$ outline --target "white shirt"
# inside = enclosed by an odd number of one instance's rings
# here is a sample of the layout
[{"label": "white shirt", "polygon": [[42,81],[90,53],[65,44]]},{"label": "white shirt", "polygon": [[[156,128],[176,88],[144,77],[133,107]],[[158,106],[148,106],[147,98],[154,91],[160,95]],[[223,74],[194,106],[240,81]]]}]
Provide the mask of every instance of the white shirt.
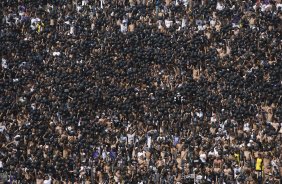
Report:
[{"label": "white shirt", "polygon": [[129,143],[135,142],[134,141],[134,139],[135,135],[133,134],[127,134],[128,142]]},{"label": "white shirt", "polygon": [[176,0],[175,3],[176,6],[179,6],[179,4],[178,0]]},{"label": "white shirt", "polygon": [[211,120],[212,123],[217,121],[215,116],[213,116],[212,115]]},{"label": "white shirt", "polygon": [[100,8],[103,9],[104,0],[100,0]]},{"label": "white shirt", "polygon": [[196,178],[196,179],[199,183],[203,178],[203,176],[201,175],[197,175]]},{"label": "white shirt", "polygon": [[271,7],[271,5],[270,4],[266,5],[268,4],[263,4],[261,7],[261,11],[263,12],[267,9]]},{"label": "white shirt", "polygon": [[205,153],[204,153],[200,155],[200,159],[204,164],[206,161],[206,159],[207,157]]},{"label": "white shirt", "polygon": [[2,132],[7,128],[5,126],[0,126],[0,132]]},{"label": "white shirt", "polygon": [[214,150],[209,152],[208,155],[211,156],[218,156],[218,153],[216,149],[214,147]]},{"label": "white shirt", "polygon": [[82,6],[86,6],[88,4],[88,0],[82,0]]},{"label": "white shirt", "polygon": [[211,21],[210,19],[210,26],[213,27],[215,26],[216,22],[216,21],[212,19]]},{"label": "white shirt", "polygon": [[151,136],[147,136],[147,144],[148,148],[151,148],[151,145],[152,141]]},{"label": "white shirt", "polygon": [[247,132],[251,131],[250,130],[249,123],[245,123],[244,126],[243,130]]},{"label": "white shirt", "polygon": [[240,173],[241,169],[242,168],[237,167],[235,168],[234,169],[234,177],[238,176],[237,175],[237,173]]},{"label": "white shirt", "polygon": [[8,68],[7,61],[6,59],[2,58],[2,63],[1,63],[3,68],[7,69]]},{"label": "white shirt", "polygon": [[188,5],[188,0],[182,0],[183,3],[186,8]]},{"label": "white shirt", "polygon": [[183,27],[187,27],[186,26],[187,19],[183,18],[181,24],[182,29]]},{"label": "white shirt", "polygon": [[104,150],[102,153],[102,157],[104,161],[105,160],[107,156],[107,154]]},{"label": "white shirt", "polygon": [[201,118],[203,117],[203,112],[201,110],[200,112],[196,112],[196,115]]},{"label": "white shirt", "polygon": [[78,13],[82,8],[81,6],[77,6],[76,10],[77,10]]},{"label": "white shirt", "polygon": [[217,152],[216,148],[214,148],[214,154],[215,156],[219,156],[218,151]]},{"label": "white shirt", "polygon": [[169,28],[172,26],[173,22],[174,21],[169,20],[165,20],[165,25],[168,29]]},{"label": "white shirt", "polygon": [[50,176],[48,180],[44,180],[43,183],[44,184],[51,184],[52,180]]},{"label": "white shirt", "polygon": [[42,20],[38,18],[32,18],[31,21],[31,26],[29,26],[33,29],[31,30],[35,30],[36,28],[36,24],[40,21]]},{"label": "white shirt", "polygon": [[121,142],[126,142],[127,138],[126,136],[121,136],[120,139]]},{"label": "white shirt", "polygon": [[125,24],[121,24],[121,31],[122,33],[126,33],[127,31],[127,25]]},{"label": "white shirt", "polygon": [[121,29],[122,34],[123,33],[126,33],[128,29],[128,21],[126,20],[123,20],[121,25],[120,23]]},{"label": "white shirt", "polygon": [[73,35],[74,33],[74,25],[71,25],[70,28],[70,34]]},{"label": "white shirt", "polygon": [[53,56],[60,56],[62,54],[59,52],[53,52]]},{"label": "white shirt", "polygon": [[145,156],[145,155],[144,151],[140,152],[138,152],[137,155],[138,159],[139,158],[143,156]]},{"label": "white shirt", "polygon": [[218,2],[216,6],[216,9],[220,11],[223,10],[225,6],[222,4]]}]

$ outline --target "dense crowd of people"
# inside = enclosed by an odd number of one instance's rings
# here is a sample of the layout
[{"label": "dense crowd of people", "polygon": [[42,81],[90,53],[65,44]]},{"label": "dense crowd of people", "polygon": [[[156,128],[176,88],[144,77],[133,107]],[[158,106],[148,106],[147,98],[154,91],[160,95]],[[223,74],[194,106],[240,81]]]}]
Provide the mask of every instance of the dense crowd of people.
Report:
[{"label": "dense crowd of people", "polygon": [[282,169],[282,130],[281,126],[282,62],[282,5],[281,0],[69,0],[0,0],[1,29],[0,36],[0,172],[1,182],[26,184],[87,183],[162,183],[231,183],[281,183]]}]

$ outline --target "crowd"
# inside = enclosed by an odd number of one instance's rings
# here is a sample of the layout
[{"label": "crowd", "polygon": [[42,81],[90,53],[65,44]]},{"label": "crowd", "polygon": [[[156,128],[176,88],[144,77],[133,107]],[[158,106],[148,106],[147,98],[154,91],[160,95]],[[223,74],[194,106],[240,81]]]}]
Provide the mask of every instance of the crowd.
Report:
[{"label": "crowd", "polygon": [[232,184],[281,183],[282,173],[282,110],[281,106],[282,86],[282,5],[281,0],[67,0],[0,0],[0,7],[0,63],[0,171],[1,181],[5,183],[35,184],[80,183],[134,183],[138,184],[159,183],[207,183]]}]

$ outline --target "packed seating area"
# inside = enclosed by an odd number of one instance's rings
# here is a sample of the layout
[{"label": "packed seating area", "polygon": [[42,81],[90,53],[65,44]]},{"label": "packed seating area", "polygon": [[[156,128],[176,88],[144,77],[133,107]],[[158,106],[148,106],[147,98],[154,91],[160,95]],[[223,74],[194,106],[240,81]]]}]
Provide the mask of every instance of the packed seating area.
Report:
[{"label": "packed seating area", "polygon": [[109,183],[134,184],[188,184],[192,183],[205,184],[277,184],[282,182],[282,101],[282,4],[280,0],[70,0],[0,0],[0,179],[0,183],[35,184],[97,184]]}]

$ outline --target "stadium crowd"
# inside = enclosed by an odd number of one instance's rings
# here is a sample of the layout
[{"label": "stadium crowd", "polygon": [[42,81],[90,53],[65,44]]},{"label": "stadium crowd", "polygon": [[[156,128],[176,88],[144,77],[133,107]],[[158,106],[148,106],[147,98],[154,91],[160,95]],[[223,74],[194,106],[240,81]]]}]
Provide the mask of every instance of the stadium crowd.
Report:
[{"label": "stadium crowd", "polygon": [[89,183],[134,183],[138,184],[159,183],[217,183],[221,184],[246,183],[281,183],[282,173],[282,110],[281,106],[282,86],[282,47],[282,5],[281,0],[67,0],[0,0],[1,29],[0,36],[0,173],[2,182],[26,184]]}]

